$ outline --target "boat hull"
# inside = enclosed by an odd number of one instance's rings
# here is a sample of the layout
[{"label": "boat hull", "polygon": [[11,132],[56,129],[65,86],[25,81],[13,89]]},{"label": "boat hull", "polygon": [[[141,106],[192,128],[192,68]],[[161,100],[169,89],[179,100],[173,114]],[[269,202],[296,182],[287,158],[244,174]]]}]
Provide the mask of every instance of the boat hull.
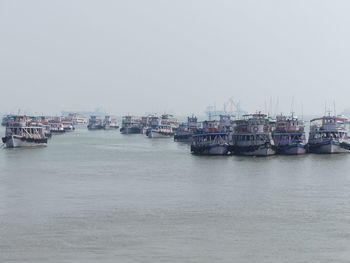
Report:
[{"label": "boat hull", "polygon": [[179,142],[191,142],[193,141],[193,137],[192,134],[182,135],[176,135],[175,133],[174,140],[174,141]]},{"label": "boat hull", "polygon": [[270,146],[265,146],[263,145],[259,147],[233,147],[233,150],[235,155],[250,156],[267,156],[274,155],[276,154],[276,150]]},{"label": "boat hull", "polygon": [[192,145],[191,147],[191,151],[193,154],[200,155],[226,155],[229,153],[229,149],[228,145],[208,145],[204,147],[205,146],[196,146]]},{"label": "boat hull", "polygon": [[104,127],[101,125],[89,125],[87,126],[88,130],[102,130]]},{"label": "boat hull", "polygon": [[140,134],[142,133],[142,129],[137,127],[129,127],[131,128],[122,127],[120,130],[121,133],[124,134]]},{"label": "boat hull", "polygon": [[270,148],[264,148],[256,150],[255,150],[251,152],[244,152],[236,153],[237,155],[250,156],[266,156],[275,155],[276,153],[276,151]]},{"label": "boat hull", "polygon": [[66,130],[62,129],[64,130],[50,130],[51,134],[61,134],[66,132]]},{"label": "boat hull", "polygon": [[170,138],[174,136],[174,134],[172,133],[165,133],[156,131],[152,131],[152,129],[148,134],[147,136],[150,138]]},{"label": "boat hull", "polygon": [[114,130],[119,129],[119,126],[110,126],[106,125],[102,128],[105,130]]},{"label": "boat hull", "polygon": [[277,146],[277,152],[278,154],[291,155],[298,155],[305,154],[306,152],[306,145],[304,144],[294,144],[296,145],[282,146]]},{"label": "boat hull", "polygon": [[47,138],[37,139],[27,138],[19,136],[7,136],[2,138],[3,139],[3,143],[5,144],[7,148],[30,147],[47,146]]},{"label": "boat hull", "polygon": [[347,153],[349,153],[350,151],[350,144],[346,143],[340,144],[342,143],[334,142],[333,141],[331,142],[315,144],[309,144],[309,151],[310,153],[325,154]]},{"label": "boat hull", "polygon": [[75,128],[73,127],[65,127],[64,130],[66,132],[71,132],[75,130]]}]

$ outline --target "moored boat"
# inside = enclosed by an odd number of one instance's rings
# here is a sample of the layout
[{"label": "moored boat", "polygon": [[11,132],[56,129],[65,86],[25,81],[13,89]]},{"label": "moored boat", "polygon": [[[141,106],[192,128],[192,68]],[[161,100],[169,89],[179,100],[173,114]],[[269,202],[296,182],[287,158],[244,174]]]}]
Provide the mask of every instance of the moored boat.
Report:
[{"label": "moored boat", "polygon": [[235,155],[257,156],[267,156],[276,154],[276,148],[272,136],[272,126],[269,119],[266,114],[256,113],[258,114],[244,115],[242,120],[235,120],[234,131],[232,138],[231,149]]},{"label": "moored boat", "polygon": [[7,116],[3,116],[1,123],[1,125],[6,127],[6,126],[12,122],[13,122],[16,117],[15,115],[5,115]]},{"label": "moored boat", "polygon": [[50,120],[48,121],[48,125],[50,125],[50,132],[53,134],[61,134],[66,132],[66,130],[65,130],[63,125],[60,120],[56,119],[54,120]]},{"label": "moored boat", "polygon": [[169,125],[159,125],[159,126],[152,128],[148,131],[147,136],[150,138],[170,138],[174,136],[174,133],[171,126]]},{"label": "moored boat", "polygon": [[220,117],[218,125],[218,130],[221,132],[225,132],[229,133],[233,132],[234,121],[233,118],[235,116],[229,115],[222,115],[222,114],[218,117]]},{"label": "moored boat", "polygon": [[187,123],[181,123],[176,131],[175,135],[174,136],[174,141],[179,142],[192,142],[193,138],[193,135],[199,133],[200,126],[197,120],[197,117],[193,116],[187,118]]},{"label": "moored boat", "polygon": [[122,120],[122,127],[120,128],[120,132],[123,134],[141,134],[143,130],[139,119],[136,119],[135,117],[128,115],[129,116],[124,116]]},{"label": "moored boat", "polygon": [[2,142],[6,145],[7,148],[27,147],[42,146],[47,146],[47,138],[44,132],[43,127],[39,126],[34,126],[28,125],[27,120],[25,116],[15,116],[14,120],[11,123],[7,123],[5,133],[5,137],[2,138]]},{"label": "moored boat", "polygon": [[87,124],[88,122],[87,118],[84,117],[76,113],[69,113],[67,117],[68,120],[74,124],[72,125],[76,125]]},{"label": "moored boat", "polygon": [[65,121],[67,120],[63,121],[62,122],[63,129],[67,132],[74,131],[75,129],[73,122],[69,121]]},{"label": "moored boat", "polygon": [[174,141],[179,142],[192,142],[194,133],[190,130],[187,123],[181,123],[180,122],[179,127],[174,135]]},{"label": "moored boat", "polygon": [[103,121],[103,129],[108,130],[114,129],[118,129],[119,127],[119,126],[116,119],[110,116],[106,115]]},{"label": "moored boat", "polygon": [[169,125],[171,128],[172,132],[176,132],[179,126],[179,122],[178,121],[173,115],[169,114],[163,114],[162,116],[161,114],[160,123],[162,125]]},{"label": "moored boat", "polygon": [[103,129],[103,127],[102,120],[96,116],[90,116],[90,118],[88,122],[87,128],[90,130],[99,130]]},{"label": "moored boat", "polygon": [[193,141],[191,145],[191,153],[199,155],[227,155],[230,153],[229,150],[229,134],[227,133],[205,133],[201,134],[193,135]]},{"label": "moored boat", "polygon": [[43,128],[43,132],[45,136],[45,137],[50,138],[52,137],[51,128],[50,124],[49,126],[47,119],[42,116],[41,116],[37,118],[36,117],[36,121],[27,121],[27,125],[30,126],[42,127]]},{"label": "moored boat", "polygon": [[273,133],[273,138],[278,154],[292,155],[305,154],[306,152],[306,147],[307,143],[305,135],[304,126],[305,128],[304,122],[300,120],[294,116],[288,117],[281,115],[277,117],[276,123],[276,127]]},{"label": "moored boat", "polygon": [[151,121],[154,116],[155,118],[155,115],[151,114],[150,114],[146,116],[142,116],[140,121],[141,131],[142,134],[146,134],[147,136],[148,131],[151,126]]},{"label": "moored boat", "polygon": [[350,141],[348,137],[348,134],[345,123],[346,123],[347,119],[343,117],[332,116],[324,116],[320,118],[312,119],[310,122],[310,129],[308,145],[309,152],[314,153],[326,153],[330,154],[337,153],[343,153],[350,152]]}]

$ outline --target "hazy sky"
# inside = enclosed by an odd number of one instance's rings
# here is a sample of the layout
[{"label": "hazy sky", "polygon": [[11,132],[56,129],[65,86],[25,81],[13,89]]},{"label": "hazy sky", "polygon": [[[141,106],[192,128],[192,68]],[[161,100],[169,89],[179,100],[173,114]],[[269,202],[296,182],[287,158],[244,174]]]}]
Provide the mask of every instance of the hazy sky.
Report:
[{"label": "hazy sky", "polygon": [[265,101],[269,102],[272,96],[274,106],[279,96],[279,111],[289,112],[293,96],[295,111],[299,111],[303,102],[305,114],[323,114],[326,99],[330,105],[335,100],[338,111],[350,107],[350,1],[281,1],[187,0],[101,0],[31,1],[0,0],[0,111],[16,111],[20,108],[28,111],[54,113],[63,110],[88,110],[103,106],[108,112],[116,114],[172,111],[179,114],[202,113],[208,105],[216,103],[218,109],[231,97],[236,101],[241,101],[242,107],[249,111],[264,110]]}]

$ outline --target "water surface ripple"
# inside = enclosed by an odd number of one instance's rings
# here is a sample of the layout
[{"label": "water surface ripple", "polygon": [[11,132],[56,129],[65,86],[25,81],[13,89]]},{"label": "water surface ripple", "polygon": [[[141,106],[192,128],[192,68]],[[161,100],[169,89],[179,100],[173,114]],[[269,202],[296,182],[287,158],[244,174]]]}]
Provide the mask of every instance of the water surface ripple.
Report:
[{"label": "water surface ripple", "polygon": [[350,155],[275,156],[267,158],[233,157],[202,157],[189,155],[189,146],[166,139],[148,139],[141,135],[122,135],[115,131],[89,131],[82,127],[72,133],[54,136],[46,148],[24,149],[0,149],[0,262],[209,262],[318,262],[350,262]]}]

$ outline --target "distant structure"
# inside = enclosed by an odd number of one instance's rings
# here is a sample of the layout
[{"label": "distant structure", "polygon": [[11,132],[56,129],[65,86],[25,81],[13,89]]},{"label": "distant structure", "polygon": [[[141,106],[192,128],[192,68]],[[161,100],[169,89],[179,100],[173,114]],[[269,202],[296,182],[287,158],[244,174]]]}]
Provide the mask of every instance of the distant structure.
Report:
[{"label": "distant structure", "polygon": [[82,116],[88,118],[91,116],[103,117],[107,115],[108,115],[105,111],[105,110],[101,108],[97,108],[93,111],[63,111],[61,112],[62,116],[67,116],[71,114],[76,114],[80,116]]},{"label": "distant structure", "polygon": [[213,118],[225,115],[228,116],[242,117],[244,115],[248,113],[242,109],[239,101],[237,102],[234,101],[233,98],[230,98],[227,102],[223,104],[223,110],[218,110],[216,109],[216,105],[212,106],[212,105],[207,107],[205,112],[208,117],[209,121]]},{"label": "distant structure", "polygon": [[348,108],[344,110],[341,114],[342,115],[349,117],[350,117],[350,108]]}]

